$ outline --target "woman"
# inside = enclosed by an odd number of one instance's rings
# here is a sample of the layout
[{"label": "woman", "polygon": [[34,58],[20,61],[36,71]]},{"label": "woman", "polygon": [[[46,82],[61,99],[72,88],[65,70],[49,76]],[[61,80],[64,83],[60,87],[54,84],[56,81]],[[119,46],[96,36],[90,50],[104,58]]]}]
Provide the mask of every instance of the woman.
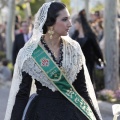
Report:
[{"label": "woman", "polygon": [[102,20],[98,20],[96,23],[96,24],[95,28],[96,26],[97,37],[99,42],[101,42],[101,39],[102,41],[104,34],[103,27],[102,23],[103,25],[103,21]]},{"label": "woman", "polygon": [[86,64],[91,78],[93,85],[94,83],[93,76],[94,66],[96,61],[98,63],[96,64],[102,65],[104,62],[103,56],[98,43],[95,35],[89,25],[84,14],[81,11],[75,21],[75,29],[76,29],[72,37],[75,40],[80,44],[82,50],[86,60]]},{"label": "woman", "polygon": [[[28,41],[25,45],[20,51],[17,57],[11,89],[6,113],[5,120],[22,120],[23,112],[28,101],[32,80],[34,78],[37,89],[37,93],[38,95],[34,101],[29,106],[25,116],[24,120],[102,120],[97,103],[94,92],[87,70],[85,66],[85,61],[78,43],[72,40],[66,36],[71,25],[69,12],[64,4],[59,2],[51,2],[43,4],[43,5],[38,12],[36,16],[34,27],[33,34],[30,41]],[[60,37],[65,36],[67,37]]]}]

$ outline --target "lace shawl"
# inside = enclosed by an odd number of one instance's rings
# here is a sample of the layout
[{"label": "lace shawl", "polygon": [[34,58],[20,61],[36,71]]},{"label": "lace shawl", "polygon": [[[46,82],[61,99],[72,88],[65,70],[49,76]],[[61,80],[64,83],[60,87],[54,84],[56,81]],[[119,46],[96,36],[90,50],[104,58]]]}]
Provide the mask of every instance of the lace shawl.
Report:
[{"label": "lace shawl", "polygon": [[[73,40],[72,40],[69,42],[63,39],[63,54],[62,69],[64,72],[64,73],[71,84],[73,83],[76,78],[77,74],[81,69],[82,63],[82,58],[81,54],[77,52],[79,50],[77,46],[77,43]],[[34,59],[30,58],[28,60],[27,59],[23,65],[23,67],[22,71],[24,71],[28,73],[28,74],[32,76],[32,78],[37,80],[38,81],[44,86],[48,87],[50,89],[54,92],[54,91],[58,91],[57,90],[54,86],[48,79],[42,71],[33,60]],[[50,56],[52,55],[48,53],[49,57]]]}]

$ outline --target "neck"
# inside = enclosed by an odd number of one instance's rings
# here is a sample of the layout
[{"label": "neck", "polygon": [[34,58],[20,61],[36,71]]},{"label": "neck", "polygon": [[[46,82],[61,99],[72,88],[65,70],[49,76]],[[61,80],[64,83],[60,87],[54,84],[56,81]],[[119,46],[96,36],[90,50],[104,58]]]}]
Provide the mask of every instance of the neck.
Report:
[{"label": "neck", "polygon": [[84,37],[84,32],[82,27],[80,28],[79,28],[78,32],[79,30],[79,36],[80,38]]},{"label": "neck", "polygon": [[100,29],[99,28],[99,32],[102,32],[104,30]]},{"label": "neck", "polygon": [[51,40],[49,34],[47,32],[44,36],[44,39],[47,44],[52,47],[55,47],[56,45],[56,47],[60,45],[60,41],[61,37],[58,35],[53,35],[53,38]]}]

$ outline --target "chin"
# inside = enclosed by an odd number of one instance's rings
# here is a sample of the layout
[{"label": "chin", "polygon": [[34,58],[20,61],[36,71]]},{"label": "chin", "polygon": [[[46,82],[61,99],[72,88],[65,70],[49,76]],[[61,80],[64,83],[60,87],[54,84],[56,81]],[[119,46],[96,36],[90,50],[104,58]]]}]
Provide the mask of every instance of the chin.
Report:
[{"label": "chin", "polygon": [[65,33],[60,36],[67,36],[68,34],[68,32]]}]

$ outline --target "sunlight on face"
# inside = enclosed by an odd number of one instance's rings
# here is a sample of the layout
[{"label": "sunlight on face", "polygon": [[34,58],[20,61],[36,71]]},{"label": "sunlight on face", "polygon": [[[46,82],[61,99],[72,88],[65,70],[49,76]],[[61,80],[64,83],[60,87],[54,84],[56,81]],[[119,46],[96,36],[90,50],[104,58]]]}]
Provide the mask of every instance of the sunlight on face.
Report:
[{"label": "sunlight on face", "polygon": [[66,8],[62,10],[58,13],[59,15],[56,19],[56,23],[53,25],[55,33],[59,35],[60,36],[66,36],[68,33],[69,29],[71,26],[71,22],[70,15],[67,9]]},{"label": "sunlight on face", "polygon": [[79,30],[81,27],[81,25],[77,20],[74,25],[76,30]]}]

